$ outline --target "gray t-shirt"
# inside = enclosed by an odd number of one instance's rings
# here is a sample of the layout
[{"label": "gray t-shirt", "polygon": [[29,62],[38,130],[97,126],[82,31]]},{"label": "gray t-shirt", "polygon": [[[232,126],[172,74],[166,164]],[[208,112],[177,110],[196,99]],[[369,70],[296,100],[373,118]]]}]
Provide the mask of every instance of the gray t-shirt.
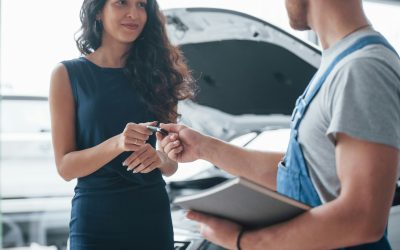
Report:
[{"label": "gray t-shirt", "polygon": [[[387,48],[381,45],[370,45],[349,55],[340,62],[330,74],[310,105],[299,128],[299,141],[313,182],[323,202],[331,201],[339,195],[341,186],[337,174],[335,156],[336,133],[341,132],[353,137],[372,142],[388,145],[400,149],[400,61],[397,55]],[[335,57],[361,37],[369,35],[381,35],[370,28],[366,28],[353,33],[338,42],[323,52],[321,66],[316,75],[322,74]],[[400,166],[398,166],[398,178],[400,173]]]}]

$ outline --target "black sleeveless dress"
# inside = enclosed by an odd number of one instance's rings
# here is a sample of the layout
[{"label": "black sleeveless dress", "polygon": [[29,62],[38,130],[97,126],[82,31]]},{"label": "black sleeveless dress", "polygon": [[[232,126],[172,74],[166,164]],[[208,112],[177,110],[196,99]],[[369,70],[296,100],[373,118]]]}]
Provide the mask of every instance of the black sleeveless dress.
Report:
[{"label": "black sleeveless dress", "polygon": [[[165,184],[159,168],[147,174],[134,174],[121,164],[132,152],[124,152],[97,171],[89,175],[78,179],[72,204],[70,227],[70,250],[107,249],[113,250],[122,249],[155,250],[168,250],[173,249],[173,233],[168,196],[165,189]],[[62,62],[67,69],[75,102],[76,122],[76,140],[77,150],[81,150],[95,146],[122,132],[128,122],[138,123],[154,121],[155,117],[148,111],[144,102],[126,76],[123,68],[102,68],[83,57]],[[148,143],[155,147],[155,137],[151,136]]]}]

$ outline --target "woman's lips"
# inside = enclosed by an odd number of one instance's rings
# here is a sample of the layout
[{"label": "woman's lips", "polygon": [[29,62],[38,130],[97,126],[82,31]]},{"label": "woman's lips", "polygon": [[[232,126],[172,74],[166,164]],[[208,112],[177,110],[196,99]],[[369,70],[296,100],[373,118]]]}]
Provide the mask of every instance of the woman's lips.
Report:
[{"label": "woman's lips", "polygon": [[139,26],[138,24],[123,24],[121,25],[130,30],[136,30],[140,27]]}]

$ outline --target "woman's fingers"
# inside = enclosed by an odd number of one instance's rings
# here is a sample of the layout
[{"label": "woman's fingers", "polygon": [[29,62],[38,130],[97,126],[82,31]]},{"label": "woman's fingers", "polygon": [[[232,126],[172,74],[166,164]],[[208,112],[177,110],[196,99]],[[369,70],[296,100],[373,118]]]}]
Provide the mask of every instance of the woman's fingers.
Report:
[{"label": "woman's fingers", "polygon": [[159,165],[155,162],[151,163],[150,165],[140,172],[141,173],[148,173],[152,171],[158,167]]},{"label": "woman's fingers", "polygon": [[[140,165],[133,169],[134,172],[139,173],[146,173],[151,171],[154,169],[147,169],[151,167],[151,165],[157,165],[157,159],[154,158],[154,156],[143,161]],[[147,172],[144,172],[144,170],[147,170]]]},{"label": "woman's fingers", "polygon": [[149,148],[149,146],[152,147],[148,144],[145,145],[141,147],[127,158],[124,162],[123,165],[128,167],[128,171],[133,169],[140,164],[146,159],[148,158],[147,154],[146,154]]},{"label": "woman's fingers", "polygon": [[126,126],[126,130],[131,131],[135,131],[142,134],[150,136],[152,133],[152,132],[148,130],[145,124],[153,124],[151,123],[141,123],[143,124],[128,123]]},{"label": "woman's fingers", "polygon": [[125,128],[123,132],[119,135],[118,144],[120,148],[124,151],[134,151],[138,150],[140,146],[145,145],[151,133],[151,132],[147,130],[148,129],[144,127],[136,124],[129,123]]},{"label": "woman's fingers", "polygon": [[149,134],[145,134],[135,130],[125,130],[123,133],[124,136],[128,139],[135,139],[139,141],[147,141],[150,135]]},{"label": "woman's fingers", "polygon": [[[132,123],[128,123],[124,131],[124,135],[128,138],[132,139],[136,139],[140,141],[147,141],[152,132],[147,129],[145,125]],[[153,123],[149,123],[147,124],[151,124]],[[143,123],[146,124],[148,123]]]},{"label": "woman's fingers", "polygon": [[134,173],[135,172],[140,172],[151,164],[154,160],[151,156],[149,157],[144,159],[139,163],[141,164],[139,164],[132,169]]},{"label": "woman's fingers", "polygon": [[127,167],[127,171],[133,171],[133,173],[146,173],[150,172],[160,165],[161,164],[161,160],[157,152],[151,145],[147,144],[143,146],[139,149],[139,150],[135,152],[130,156],[123,162],[123,165]]}]

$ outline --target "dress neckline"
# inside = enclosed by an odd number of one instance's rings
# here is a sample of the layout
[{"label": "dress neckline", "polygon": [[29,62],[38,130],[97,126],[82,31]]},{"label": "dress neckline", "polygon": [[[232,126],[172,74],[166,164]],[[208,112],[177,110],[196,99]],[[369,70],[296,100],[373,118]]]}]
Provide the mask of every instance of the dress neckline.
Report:
[{"label": "dress neckline", "polygon": [[115,67],[117,68],[109,67],[103,67],[96,64],[87,58],[85,57],[81,57],[81,59],[85,61],[96,68],[97,68],[104,71],[120,71],[124,70],[124,67]]}]

